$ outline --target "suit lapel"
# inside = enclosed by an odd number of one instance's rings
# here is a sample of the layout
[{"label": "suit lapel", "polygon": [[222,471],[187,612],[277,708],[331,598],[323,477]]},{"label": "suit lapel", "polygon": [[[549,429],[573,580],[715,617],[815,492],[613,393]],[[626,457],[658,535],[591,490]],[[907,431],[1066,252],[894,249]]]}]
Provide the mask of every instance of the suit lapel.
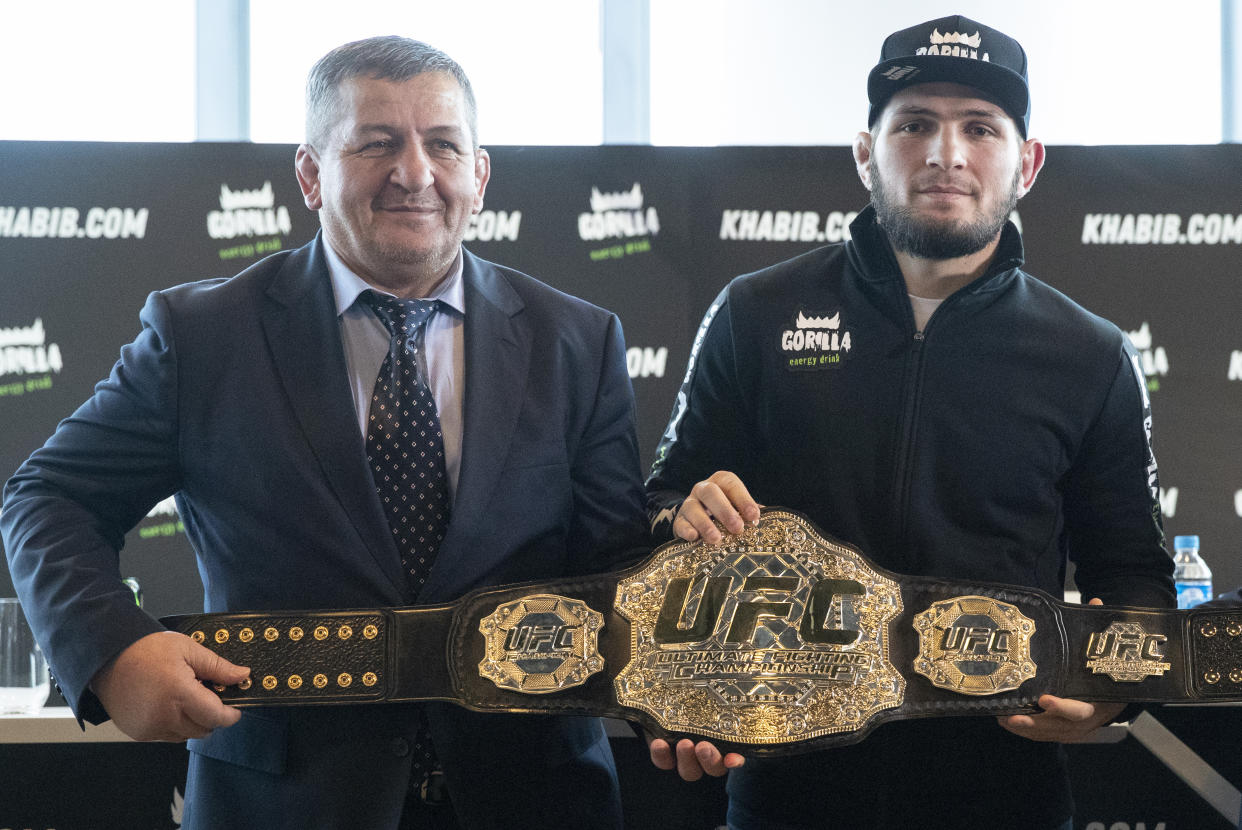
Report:
[{"label": "suit lapel", "polygon": [[508,454],[524,396],[530,360],[531,334],[520,313],[525,304],[496,267],[463,249],[465,302],[465,382],[463,402],[463,435],[461,464],[450,527],[421,595],[429,599],[456,595],[461,585],[469,585],[473,575],[487,569],[482,564],[490,557],[500,553],[464,547],[462,540],[469,530],[491,522],[488,510]]},{"label": "suit lapel", "polygon": [[392,584],[397,598],[404,594],[399,555],[375,493],[374,484],[354,411],[333,294],[319,235],[312,243],[289,256],[269,287],[263,317],[264,330],[279,378],[300,426],[331,489],[341,503],[367,550]]}]

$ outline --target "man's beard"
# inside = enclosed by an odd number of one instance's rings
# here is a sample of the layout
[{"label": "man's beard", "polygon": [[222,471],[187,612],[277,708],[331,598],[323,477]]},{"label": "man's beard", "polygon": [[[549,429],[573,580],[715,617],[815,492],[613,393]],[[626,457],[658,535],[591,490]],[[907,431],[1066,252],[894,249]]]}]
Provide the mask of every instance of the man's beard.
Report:
[{"label": "man's beard", "polygon": [[870,167],[872,185],[871,198],[879,223],[885,231],[894,249],[921,258],[933,260],[953,259],[977,253],[996,239],[1017,203],[1021,169],[1017,170],[1005,198],[998,200],[993,211],[974,222],[962,220],[937,220],[920,217],[908,207],[895,205],[873,161]]}]

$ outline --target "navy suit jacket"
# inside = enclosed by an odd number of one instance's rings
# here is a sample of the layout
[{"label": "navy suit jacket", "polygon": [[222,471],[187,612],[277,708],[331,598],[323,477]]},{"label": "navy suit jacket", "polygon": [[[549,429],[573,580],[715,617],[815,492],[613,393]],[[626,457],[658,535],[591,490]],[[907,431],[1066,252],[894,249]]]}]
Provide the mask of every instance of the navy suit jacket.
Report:
[{"label": "navy suit jacket", "polygon": [[[195,549],[208,611],[402,605],[408,602],[396,547],[378,502],[356,417],[320,238],[300,249],[271,256],[231,279],[200,282],[152,293],[141,313],[143,331],[122,353],[110,376],[7,483],[1,523],[15,585],[70,706],[89,721],[107,716],[86,685],[103,664],[135,640],[162,627],[135,607],[118,580],[118,553],[126,533],[159,501],[174,492],[187,535]],[[418,602],[448,601],[478,586],[616,569],[646,541],[634,408],[619,320],[614,315],[465,251],[465,379],[462,459],[451,524]],[[416,706],[247,709],[240,723],[193,742],[185,826],[395,826],[407,783]],[[483,715],[440,703],[425,707],[456,809],[468,826],[540,826],[554,803],[570,826],[616,826],[616,773],[597,719]]]}]

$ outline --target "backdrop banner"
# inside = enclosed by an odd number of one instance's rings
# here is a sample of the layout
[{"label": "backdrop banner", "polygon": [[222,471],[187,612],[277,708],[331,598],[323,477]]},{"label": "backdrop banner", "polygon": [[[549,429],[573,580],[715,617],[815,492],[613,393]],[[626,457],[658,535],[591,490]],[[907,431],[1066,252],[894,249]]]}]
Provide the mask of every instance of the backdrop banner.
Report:
[{"label": "backdrop banner", "polygon": [[[7,478],[88,395],[139,330],[137,315],[147,292],[188,281],[232,275],[266,255],[301,245],[317,232],[317,217],[305,208],[293,174],[291,145],[0,142],[0,480]],[[492,148],[493,179],[465,244],[473,251],[617,312],[624,325],[645,463],[649,462],[672,408],[696,329],[706,307],[730,278],[848,237],[848,224],[867,201],[848,148],[671,148],[601,147]],[[1242,281],[1242,209],[1233,184],[1242,179],[1242,146],[1053,147],[1039,181],[1014,214],[1025,236],[1028,271],[1127,331],[1140,353],[1151,399],[1164,519],[1168,535],[1198,533],[1219,592],[1242,584]],[[170,498],[156,507],[129,535],[121,560],[124,573],[140,580],[148,609],[158,616],[201,609],[201,589],[192,554]],[[6,566],[0,565],[0,596],[13,594]],[[263,476],[262,469],[237,469],[238,476]]]}]

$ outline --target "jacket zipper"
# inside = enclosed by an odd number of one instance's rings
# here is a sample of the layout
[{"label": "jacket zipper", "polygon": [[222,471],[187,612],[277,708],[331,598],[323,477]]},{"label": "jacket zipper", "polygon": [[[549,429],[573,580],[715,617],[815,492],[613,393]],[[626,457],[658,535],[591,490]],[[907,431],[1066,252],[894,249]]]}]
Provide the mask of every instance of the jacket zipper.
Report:
[{"label": "jacket zipper", "polygon": [[[917,430],[921,399],[921,391],[925,362],[925,345],[929,333],[938,318],[955,299],[958,291],[943,300],[929,318],[922,331],[914,331],[912,335],[907,384],[904,393],[903,417],[894,480],[894,496],[893,509],[897,534],[897,549],[905,560],[907,573],[921,573],[918,552],[913,550],[910,535],[910,498],[913,481],[914,465],[912,459],[917,439]],[[907,298],[906,299],[907,317],[912,330],[914,327],[914,317]]]},{"label": "jacket zipper", "polygon": [[894,473],[894,495],[893,510],[895,521],[897,550],[905,562],[904,569],[911,573],[916,572],[915,552],[910,547],[910,533],[909,510],[913,470],[912,456],[917,436],[917,427],[924,356],[925,332],[915,332],[912,339],[905,387],[903,391],[904,400],[898,450],[896,454],[897,463]]}]

